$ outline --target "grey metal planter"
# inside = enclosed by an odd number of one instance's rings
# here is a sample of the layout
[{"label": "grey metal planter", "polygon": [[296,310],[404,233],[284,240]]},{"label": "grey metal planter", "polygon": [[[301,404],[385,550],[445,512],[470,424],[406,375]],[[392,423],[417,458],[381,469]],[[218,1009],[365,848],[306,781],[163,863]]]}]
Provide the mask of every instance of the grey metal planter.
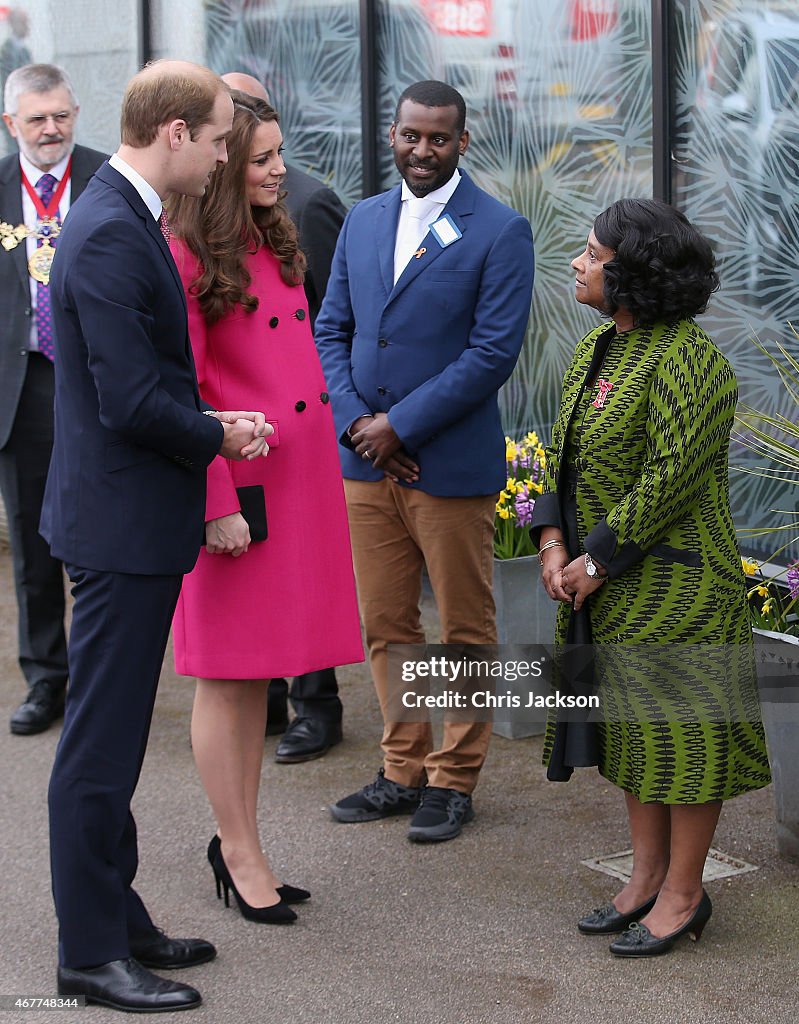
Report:
[{"label": "grey metal planter", "polygon": [[[498,643],[502,645],[519,644],[526,645],[553,644],[557,605],[547,596],[542,584],[537,555],[505,560],[494,559],[494,594],[496,606]],[[493,733],[509,738],[518,738],[542,733],[544,727],[542,719],[534,722],[523,708],[502,708],[495,712]],[[529,687],[524,682],[505,680],[506,689],[518,692],[523,702]]]},{"label": "grey metal planter", "polygon": [[769,631],[754,629],[762,713],[772,774],[777,824],[777,842],[779,854],[786,859],[799,862],[799,638]]}]

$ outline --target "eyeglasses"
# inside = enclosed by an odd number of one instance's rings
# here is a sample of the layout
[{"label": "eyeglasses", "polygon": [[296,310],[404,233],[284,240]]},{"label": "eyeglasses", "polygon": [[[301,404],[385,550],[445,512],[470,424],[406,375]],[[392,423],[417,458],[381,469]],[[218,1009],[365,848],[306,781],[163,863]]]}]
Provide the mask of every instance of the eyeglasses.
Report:
[{"label": "eyeglasses", "polygon": [[45,126],[51,119],[56,127],[66,126],[74,120],[75,114],[73,111],[63,111],[50,115],[41,114],[20,118],[16,115],[12,115],[15,120],[19,120],[27,126],[35,128],[40,128]]}]

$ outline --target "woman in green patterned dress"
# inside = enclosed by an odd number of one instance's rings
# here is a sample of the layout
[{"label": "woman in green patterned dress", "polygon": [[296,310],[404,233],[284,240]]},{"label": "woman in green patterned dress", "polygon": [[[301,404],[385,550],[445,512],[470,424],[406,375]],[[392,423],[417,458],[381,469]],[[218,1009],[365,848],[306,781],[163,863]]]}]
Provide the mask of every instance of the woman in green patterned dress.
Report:
[{"label": "woman in green patterned dress", "polygon": [[[763,729],[760,719],[745,586],[730,510],[727,455],[737,396],[736,380],[730,364],[692,318],[703,311],[718,282],[711,245],[680,212],[658,200],[624,199],[597,217],[584,252],[571,263],[576,275],[576,300],[613,317],[580,341],[564,380],[560,411],[547,454],[545,493],[536,501],[533,522],[547,593],[559,604],[557,644],[593,644],[591,683],[599,691],[603,718],[596,726],[561,721],[549,727],[544,753],[550,779],[568,779],[574,766],[592,764],[624,792],[634,855],[631,880],[612,901],[577,923],[584,934],[624,932],[609,947],[618,956],[648,956],[665,952],[686,932],[697,940],[712,911],[702,884],[702,870],[724,800],[770,782]],[[575,682],[561,661],[560,687]]]}]

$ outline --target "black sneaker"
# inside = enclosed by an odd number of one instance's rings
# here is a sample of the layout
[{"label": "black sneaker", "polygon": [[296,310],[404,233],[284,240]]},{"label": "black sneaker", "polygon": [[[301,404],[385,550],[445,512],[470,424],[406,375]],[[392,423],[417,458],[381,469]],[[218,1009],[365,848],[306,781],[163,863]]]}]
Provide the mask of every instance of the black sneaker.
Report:
[{"label": "black sneaker", "polygon": [[473,820],[474,814],[470,795],[448,788],[427,786],[422,791],[421,802],[411,821],[407,838],[419,842],[432,842],[448,840],[454,838],[460,834],[463,825]]},{"label": "black sneaker", "polygon": [[414,813],[419,805],[420,798],[423,791],[421,787],[409,787],[398,784],[386,778],[382,767],[373,782],[329,807],[334,820],[345,823],[354,823],[375,820],[391,816]]}]

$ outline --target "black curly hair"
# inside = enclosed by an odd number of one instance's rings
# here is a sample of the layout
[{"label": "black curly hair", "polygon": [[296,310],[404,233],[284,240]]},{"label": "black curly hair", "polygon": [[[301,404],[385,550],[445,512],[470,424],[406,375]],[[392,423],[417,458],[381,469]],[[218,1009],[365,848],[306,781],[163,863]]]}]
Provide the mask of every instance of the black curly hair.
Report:
[{"label": "black curly hair", "polygon": [[711,243],[688,220],[683,213],[661,200],[626,198],[617,201],[596,218],[592,229],[598,241],[616,253],[604,266],[604,293],[607,310],[612,313],[622,308],[631,313],[636,324],[641,325],[690,317],[705,311],[710,295],[720,286]]}]

